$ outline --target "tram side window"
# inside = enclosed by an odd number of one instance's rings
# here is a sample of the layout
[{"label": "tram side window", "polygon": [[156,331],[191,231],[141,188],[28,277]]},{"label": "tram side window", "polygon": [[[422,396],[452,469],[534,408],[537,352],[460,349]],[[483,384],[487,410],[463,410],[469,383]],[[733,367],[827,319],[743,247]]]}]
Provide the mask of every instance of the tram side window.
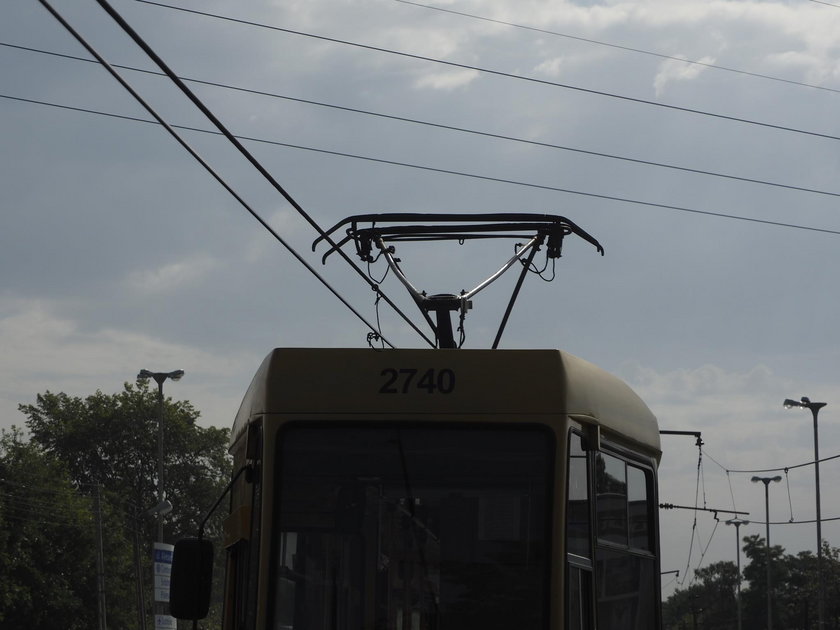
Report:
[{"label": "tram side window", "polygon": [[581,437],[575,433],[570,433],[569,440],[568,498],[567,509],[567,552],[586,558],[591,558],[590,525],[590,505],[587,466],[587,455],[583,447]]},{"label": "tram side window", "polygon": [[567,486],[566,525],[567,536],[566,541],[567,558],[566,581],[566,630],[589,630],[592,626],[592,549],[591,538],[590,495],[587,452],[584,450],[581,436],[571,431],[569,437],[569,452]]},{"label": "tram side window", "polygon": [[656,564],[653,540],[653,477],[651,471],[634,465],[610,454],[599,452],[596,458],[596,528],[598,540],[595,561],[598,626],[600,630],[645,630],[656,626],[657,613]]},{"label": "tram side window", "polygon": [[597,528],[598,538],[626,546],[628,542],[627,491],[626,465],[624,461],[607,454],[599,453],[596,460]]},{"label": "tram side window", "polygon": [[651,538],[650,513],[650,500],[648,492],[648,474],[642,469],[628,465],[627,470],[628,494],[629,536],[629,547],[652,551]]}]

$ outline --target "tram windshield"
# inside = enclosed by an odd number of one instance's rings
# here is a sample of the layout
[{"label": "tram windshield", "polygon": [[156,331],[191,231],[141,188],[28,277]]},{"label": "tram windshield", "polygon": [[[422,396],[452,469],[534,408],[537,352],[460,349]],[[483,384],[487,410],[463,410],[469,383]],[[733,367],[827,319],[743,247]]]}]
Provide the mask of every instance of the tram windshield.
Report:
[{"label": "tram windshield", "polygon": [[548,627],[549,528],[553,436],[541,428],[482,425],[448,427],[419,425],[287,427],[278,439],[276,534],[273,538],[269,627],[277,630],[536,630]]}]

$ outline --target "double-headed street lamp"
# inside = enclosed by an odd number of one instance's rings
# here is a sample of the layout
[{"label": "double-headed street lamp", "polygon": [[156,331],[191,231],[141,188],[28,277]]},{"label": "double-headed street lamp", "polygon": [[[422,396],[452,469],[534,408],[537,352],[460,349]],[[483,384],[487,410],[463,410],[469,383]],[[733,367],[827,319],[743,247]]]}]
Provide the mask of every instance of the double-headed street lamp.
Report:
[{"label": "double-headed street lamp", "polygon": [[168,379],[178,381],[184,374],[184,370],[177,370],[170,372],[153,372],[143,369],[138,374],[138,379],[154,379],[158,386],[158,459],[157,463],[158,475],[158,505],[154,509],[158,517],[158,542],[163,542],[163,515],[171,510],[171,506],[167,506],[165,502],[164,477],[163,437],[164,433],[164,408],[163,383]]},{"label": "double-headed street lamp", "polygon": [[800,402],[786,398],[783,404],[785,408],[806,408],[810,410],[813,418],[815,479],[816,491],[816,521],[817,543],[818,599],[818,630],[824,628],[824,600],[821,524],[820,482],[819,461],[818,420],[818,411],[828,403],[821,402],[811,402],[808,397],[802,397]]},{"label": "double-headed street lamp", "polygon": [[750,521],[736,517],[726,521],[725,525],[734,525],[736,529],[736,546],[737,568],[738,575],[737,588],[737,629],[742,630],[741,590],[740,545],[740,539],[739,530],[741,525],[748,525]]},{"label": "double-headed street lamp", "polygon": [[752,476],[751,481],[755,483],[760,482],[764,483],[765,487],[766,523],[766,578],[767,600],[767,630],[772,630],[771,584],[770,557],[770,533],[769,510],[769,482],[781,482],[782,476],[766,477]]}]

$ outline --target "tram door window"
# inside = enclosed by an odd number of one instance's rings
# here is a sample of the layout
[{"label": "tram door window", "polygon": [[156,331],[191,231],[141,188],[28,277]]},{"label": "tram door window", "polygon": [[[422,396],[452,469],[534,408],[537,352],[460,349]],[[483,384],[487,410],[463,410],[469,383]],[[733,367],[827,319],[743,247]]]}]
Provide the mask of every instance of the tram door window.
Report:
[{"label": "tram door window", "polygon": [[279,630],[503,630],[546,630],[548,621],[549,543],[554,445],[551,433],[541,428],[479,424],[444,426],[379,426],[342,424],[317,427],[290,426],[280,433],[278,447],[276,532],[272,549],[270,629]]},{"label": "tram door window", "polygon": [[566,550],[567,554],[566,577],[566,629],[571,630],[588,630],[592,628],[592,570],[591,507],[587,452],[584,450],[581,436],[572,431],[569,435],[569,454],[567,484],[566,527]]},{"label": "tram door window", "polygon": [[657,617],[656,564],[653,524],[653,475],[650,469],[639,467],[613,454],[599,453],[595,456],[596,521],[597,540],[595,555],[595,564],[598,626],[600,630],[643,630],[656,627]]}]

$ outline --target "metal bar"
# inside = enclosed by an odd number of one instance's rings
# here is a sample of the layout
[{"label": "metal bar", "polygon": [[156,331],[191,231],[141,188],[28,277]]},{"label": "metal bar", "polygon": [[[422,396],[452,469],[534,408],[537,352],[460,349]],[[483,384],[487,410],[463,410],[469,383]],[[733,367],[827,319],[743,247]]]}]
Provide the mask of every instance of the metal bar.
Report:
[{"label": "metal bar", "polygon": [[385,257],[388,264],[402,284],[407,288],[409,292],[418,304],[422,302],[424,298],[423,294],[413,286],[401,270],[393,255],[385,245],[381,238],[377,238],[375,241],[380,250]]},{"label": "metal bar", "polygon": [[[398,225],[363,228],[354,230],[357,234],[372,233],[384,235],[397,234],[428,233],[447,233],[455,231],[482,232],[489,232],[502,230],[523,231],[531,232],[542,229],[546,229],[554,225],[543,222],[505,222],[501,223],[484,223],[473,225],[460,223],[453,225]],[[571,230],[564,230],[567,234],[571,234]]]},{"label": "metal bar", "polygon": [[313,242],[313,251],[321,240],[326,240],[335,231],[348,224],[356,224],[360,222],[407,222],[412,221],[449,223],[458,222],[509,222],[522,223],[526,222],[539,223],[545,226],[552,225],[560,225],[594,245],[603,256],[604,249],[596,239],[573,222],[565,217],[558,215],[523,213],[499,213],[473,214],[455,213],[451,214],[433,213],[381,213],[379,214],[370,214],[354,215],[346,218],[327,230]]},{"label": "metal bar", "polygon": [[493,343],[492,348],[496,350],[512,310],[515,301],[518,295],[525,277],[540,246],[543,238],[542,235],[537,235],[540,241],[532,247],[528,258],[518,279],[512,295],[510,299],[501,323]]},{"label": "metal bar", "polygon": [[749,512],[723,509],[708,508],[692,506],[685,506],[668,503],[660,503],[659,506],[662,509],[684,509],[696,511],[704,511],[716,513],[740,514],[749,515]]},{"label": "metal bar", "polygon": [[[468,300],[478,293],[500,277],[516,263],[526,251],[535,246],[539,245],[543,239],[542,235],[538,235],[533,238],[517,252],[494,274],[470,291],[462,294],[461,297]],[[533,250],[528,260],[532,260],[537,250]]]}]

